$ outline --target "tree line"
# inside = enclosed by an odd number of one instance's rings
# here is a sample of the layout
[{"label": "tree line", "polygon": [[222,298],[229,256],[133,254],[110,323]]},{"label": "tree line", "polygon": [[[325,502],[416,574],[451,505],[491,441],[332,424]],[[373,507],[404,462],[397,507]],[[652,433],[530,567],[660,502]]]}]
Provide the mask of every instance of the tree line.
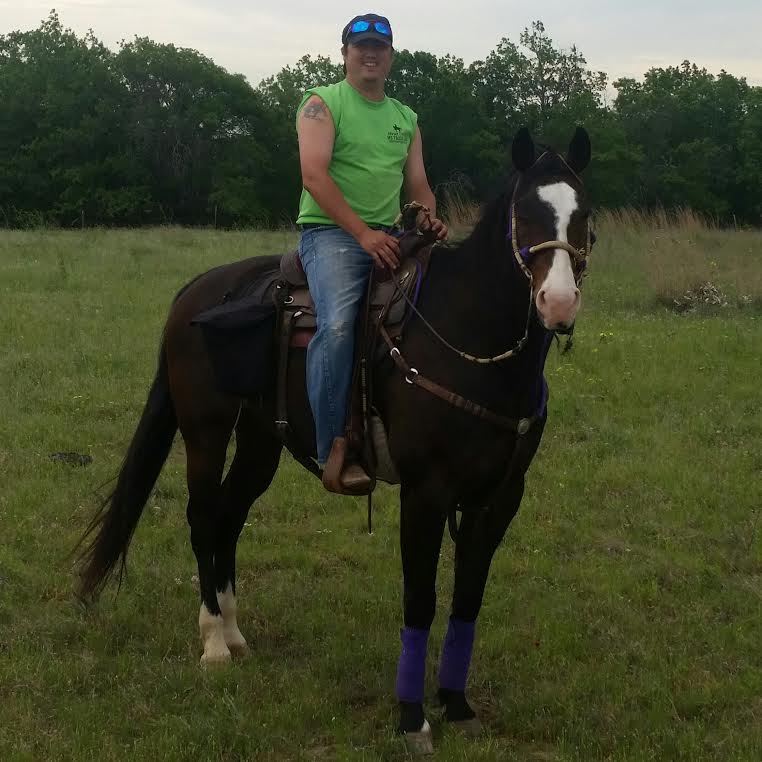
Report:
[{"label": "tree line", "polygon": [[[301,186],[295,130],[295,110],[305,88],[342,79],[342,66],[326,58],[305,56],[253,88],[242,75],[229,73],[199,52],[138,37],[111,51],[90,32],[78,37],[53,12],[37,29],[0,35],[0,226],[180,224],[230,226],[277,226],[294,220]],[[762,223],[762,89],[723,71],[716,76],[690,62],[646,72],[642,82],[627,77],[612,82],[618,96],[608,103],[609,81],[606,73],[591,71],[579,49],[560,50],[538,20],[521,34],[517,43],[505,37],[486,58],[468,65],[451,54],[439,57],[423,51],[398,50],[386,91],[418,112],[430,180],[439,198],[485,198],[510,168],[510,142],[515,131],[525,124],[543,142],[564,147],[575,124],[585,125],[594,141],[594,161],[586,175],[593,202],[602,207],[689,208],[723,222]]]}]

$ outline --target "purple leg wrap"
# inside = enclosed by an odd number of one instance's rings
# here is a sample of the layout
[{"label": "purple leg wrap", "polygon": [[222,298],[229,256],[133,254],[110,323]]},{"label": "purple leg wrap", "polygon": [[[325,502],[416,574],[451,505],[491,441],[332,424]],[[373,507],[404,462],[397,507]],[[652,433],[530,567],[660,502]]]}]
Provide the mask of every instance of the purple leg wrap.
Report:
[{"label": "purple leg wrap", "polygon": [[466,681],[472,654],[475,630],[475,622],[467,622],[450,618],[441,659],[439,674],[439,681],[440,687],[448,690],[461,692],[465,691]]},{"label": "purple leg wrap", "polygon": [[401,701],[412,703],[422,703],[424,694],[424,687],[427,643],[429,635],[429,630],[403,627],[400,631],[402,648],[398,665],[396,688],[397,697]]}]

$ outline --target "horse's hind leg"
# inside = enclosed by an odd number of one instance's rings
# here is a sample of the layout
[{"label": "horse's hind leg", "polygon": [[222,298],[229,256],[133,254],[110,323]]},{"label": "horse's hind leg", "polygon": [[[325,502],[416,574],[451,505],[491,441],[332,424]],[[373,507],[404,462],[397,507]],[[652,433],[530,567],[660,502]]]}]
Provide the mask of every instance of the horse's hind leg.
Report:
[{"label": "horse's hind leg", "polygon": [[238,628],[236,612],[236,590],[235,571],[237,542],[252,503],[269,487],[277,468],[282,444],[276,434],[257,420],[254,411],[243,409],[236,427],[236,450],[234,458],[223,484],[219,512],[219,531],[215,548],[214,567],[216,593],[223,620],[223,634],[226,645],[233,656],[244,656],[248,650],[246,641]]},{"label": "horse's hind leg", "polygon": [[186,513],[191,531],[191,543],[197,561],[201,602],[199,617],[199,627],[204,650],[201,660],[202,665],[229,662],[231,655],[224,639],[223,619],[216,592],[214,569],[214,553],[220,531],[218,512],[221,496],[221,483],[226,457],[226,450],[233,424],[234,420],[205,429],[202,436],[190,436],[184,431],[186,450],[189,499]]}]

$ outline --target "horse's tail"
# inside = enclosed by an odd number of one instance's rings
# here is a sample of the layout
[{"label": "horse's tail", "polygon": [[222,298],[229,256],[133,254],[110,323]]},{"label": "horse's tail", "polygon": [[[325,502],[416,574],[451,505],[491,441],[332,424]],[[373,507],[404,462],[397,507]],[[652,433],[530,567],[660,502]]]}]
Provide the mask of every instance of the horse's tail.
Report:
[{"label": "horse's tail", "polygon": [[100,505],[77,547],[87,543],[79,555],[81,565],[79,591],[82,598],[89,599],[98,595],[119,562],[119,586],[124,575],[128,547],[150,493],[168,456],[178,425],[170,394],[165,348],[162,343],[158,369],[140,420],[121,467],[115,489]]}]

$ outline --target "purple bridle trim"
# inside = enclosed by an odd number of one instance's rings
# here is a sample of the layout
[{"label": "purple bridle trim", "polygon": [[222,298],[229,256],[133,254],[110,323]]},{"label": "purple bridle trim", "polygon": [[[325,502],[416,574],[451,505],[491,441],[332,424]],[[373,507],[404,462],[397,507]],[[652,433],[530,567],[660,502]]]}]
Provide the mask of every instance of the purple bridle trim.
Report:
[{"label": "purple bridle trim", "polygon": [[448,690],[461,692],[465,690],[467,676],[471,660],[473,648],[475,631],[475,622],[468,622],[456,619],[450,618],[443,648],[439,672],[439,683],[440,687]]},{"label": "purple bridle trim", "polygon": [[[506,239],[512,251],[513,249],[512,231],[513,209],[512,204],[509,212],[508,227]],[[531,255],[529,249],[531,247],[522,247],[518,252],[525,264],[528,265],[531,259]]]},{"label": "purple bridle trim", "polygon": [[396,693],[399,700],[410,703],[422,703],[424,694],[424,687],[427,644],[430,630],[404,627],[400,631],[400,637],[402,644],[402,648],[398,664],[396,684]]}]

